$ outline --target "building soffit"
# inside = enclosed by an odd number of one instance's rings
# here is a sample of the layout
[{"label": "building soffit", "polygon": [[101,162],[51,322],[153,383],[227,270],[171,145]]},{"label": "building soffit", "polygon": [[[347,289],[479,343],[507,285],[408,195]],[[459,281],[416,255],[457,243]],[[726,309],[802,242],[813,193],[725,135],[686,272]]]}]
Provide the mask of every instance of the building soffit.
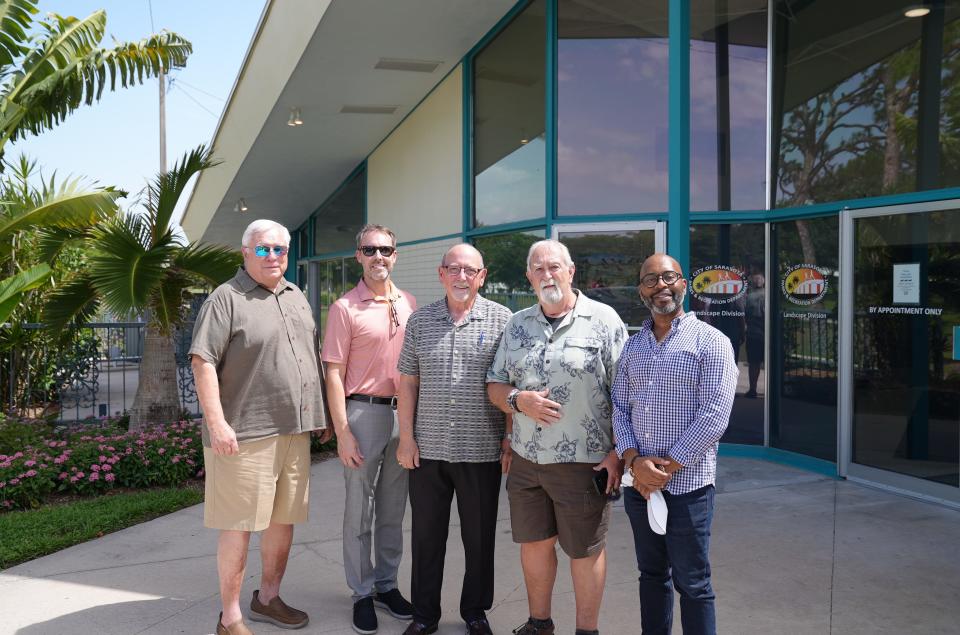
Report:
[{"label": "building soffit", "polygon": [[[189,238],[236,246],[244,227],[255,218],[272,218],[292,228],[299,226],[512,7],[516,0],[406,0],[400,3],[377,0],[271,0],[267,5],[214,137],[213,152],[224,164],[200,174],[181,223]],[[350,107],[395,107],[390,114],[349,113]],[[299,109],[303,125],[288,127],[292,107]],[[423,62],[428,71],[405,69],[415,62]],[[235,208],[242,197],[249,209],[242,214]]]}]

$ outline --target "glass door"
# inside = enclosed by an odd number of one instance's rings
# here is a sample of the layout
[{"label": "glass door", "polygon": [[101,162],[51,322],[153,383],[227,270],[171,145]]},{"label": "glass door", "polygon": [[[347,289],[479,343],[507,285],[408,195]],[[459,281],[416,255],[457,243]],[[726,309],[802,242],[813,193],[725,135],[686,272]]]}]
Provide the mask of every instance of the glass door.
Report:
[{"label": "glass door", "polygon": [[664,223],[656,221],[627,223],[582,223],[553,225],[552,237],[564,243],[570,251],[576,267],[574,286],[591,298],[609,305],[616,309],[630,331],[637,330],[649,314],[640,302],[637,290],[637,275],[644,260],[653,253],[665,250],[665,239]]},{"label": "glass door", "polygon": [[850,212],[844,222],[845,274],[848,279],[844,316],[844,352],[843,415],[847,475],[960,505],[960,292],[960,201],[951,201]]}]

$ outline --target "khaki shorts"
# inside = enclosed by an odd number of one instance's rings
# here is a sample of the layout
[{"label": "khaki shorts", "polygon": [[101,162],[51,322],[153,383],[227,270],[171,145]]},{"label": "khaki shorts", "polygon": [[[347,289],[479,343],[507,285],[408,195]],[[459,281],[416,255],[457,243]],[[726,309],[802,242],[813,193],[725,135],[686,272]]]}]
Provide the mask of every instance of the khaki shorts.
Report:
[{"label": "khaki shorts", "polygon": [[224,530],[261,531],[272,522],[287,524],[301,523],[307,521],[310,465],[310,432],[276,436],[239,443],[239,455],[215,455],[211,448],[204,448],[205,482],[204,526]]},{"label": "khaki shorts", "polygon": [[510,505],[513,540],[518,543],[536,542],[557,536],[560,546],[569,557],[576,559],[595,555],[604,548],[609,521],[610,507],[605,496],[599,495],[593,484],[593,463],[535,464],[514,452],[506,486]]}]

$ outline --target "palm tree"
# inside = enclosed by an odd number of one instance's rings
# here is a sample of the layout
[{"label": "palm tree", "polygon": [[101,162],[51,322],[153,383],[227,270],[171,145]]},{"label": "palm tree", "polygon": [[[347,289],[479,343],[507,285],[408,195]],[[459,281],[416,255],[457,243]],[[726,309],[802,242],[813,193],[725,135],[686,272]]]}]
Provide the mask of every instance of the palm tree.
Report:
[{"label": "palm tree", "polygon": [[130,427],[135,430],[151,423],[165,423],[176,420],[181,414],[172,333],[186,318],[185,293],[194,286],[219,284],[233,276],[242,259],[238,251],[215,245],[190,244],[170,226],[171,215],[191,176],[218,164],[203,145],[187,153],[169,172],[160,173],[146,189],[146,203],[144,212],[119,216],[93,229],[88,240],[89,252],[88,267],[52,293],[44,309],[44,320],[53,331],[64,329],[71,321],[88,319],[101,307],[119,315],[142,314],[147,316],[144,349],[137,392],[131,412]]},{"label": "palm tree", "polygon": [[53,128],[81,105],[99,100],[105,88],[115,90],[118,80],[122,87],[136,85],[171,69],[184,66],[193,46],[175,32],[160,32],[136,43],[117,43],[109,49],[99,47],[106,29],[106,13],[100,9],[83,20],[51,13],[47,19],[35,22],[34,16],[38,13],[37,0],[0,0],[0,158],[7,142]]},{"label": "palm tree", "polygon": [[[0,172],[7,165],[2,159],[6,143],[53,128],[82,104],[89,105],[100,98],[104,89],[136,85],[173,68],[182,67],[192,50],[191,43],[174,33],[166,32],[153,35],[137,43],[118,43],[111,49],[99,48],[106,26],[106,13],[100,10],[83,19],[52,14],[45,20],[35,20],[38,9],[36,0],[0,0]],[[27,292],[46,283],[52,273],[48,264],[20,265],[15,254],[15,240],[20,233],[41,227],[71,231],[90,226],[116,210],[115,200],[125,194],[112,188],[86,191],[79,180],[71,180],[59,187],[44,187],[40,196],[26,195],[8,182],[0,183],[0,260],[9,263],[0,282],[0,326],[8,320]]]}]

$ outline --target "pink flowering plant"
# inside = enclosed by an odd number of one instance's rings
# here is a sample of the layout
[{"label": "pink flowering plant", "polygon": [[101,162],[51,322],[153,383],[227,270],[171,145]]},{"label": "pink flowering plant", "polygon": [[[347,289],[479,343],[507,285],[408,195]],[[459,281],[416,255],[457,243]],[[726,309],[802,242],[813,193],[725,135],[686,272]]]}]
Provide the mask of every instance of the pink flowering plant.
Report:
[{"label": "pink flowering plant", "polygon": [[141,487],[178,485],[203,475],[203,459],[200,421],[182,421],[129,433],[112,420],[104,420],[97,423],[72,426],[50,433],[42,440],[9,454],[0,454],[0,511],[37,507],[52,493],[95,495],[117,487]]}]

